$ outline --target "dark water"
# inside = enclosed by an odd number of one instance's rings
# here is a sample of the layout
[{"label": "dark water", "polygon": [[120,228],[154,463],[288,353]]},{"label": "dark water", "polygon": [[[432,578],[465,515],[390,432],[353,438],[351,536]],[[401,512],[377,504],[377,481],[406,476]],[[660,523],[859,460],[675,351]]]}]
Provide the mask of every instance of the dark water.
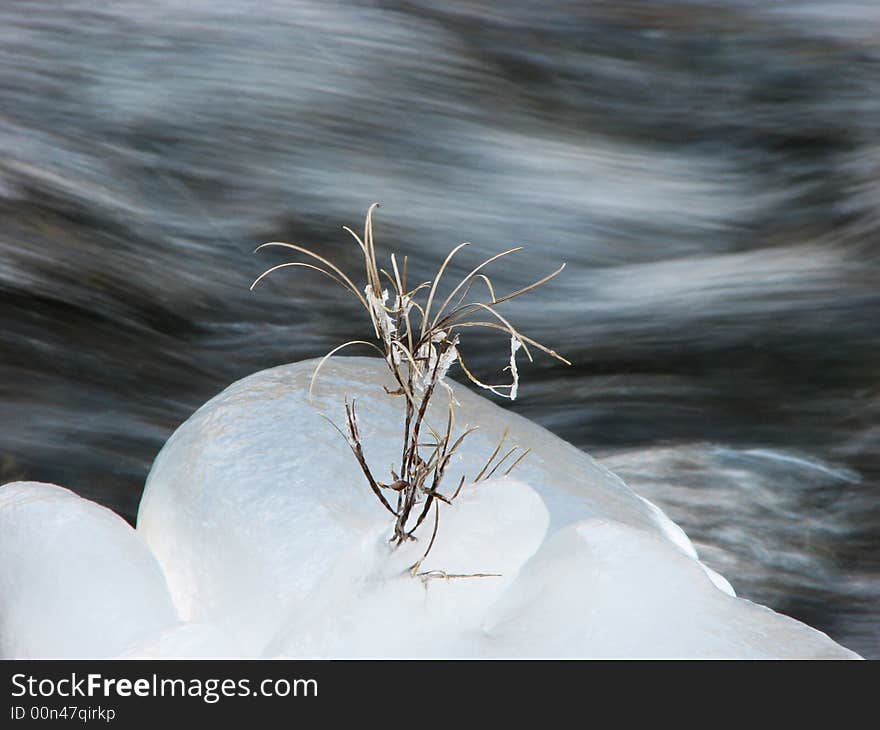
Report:
[{"label": "dark water", "polygon": [[[315,355],[364,332],[357,310],[315,278],[297,271],[250,294],[246,287],[263,266],[281,258],[252,256],[254,245],[273,238],[306,242],[355,269],[356,253],[338,226],[358,223],[370,202],[383,201],[375,232],[381,245],[417,256],[416,274],[428,275],[455,242],[473,241],[460,267],[516,243],[528,247],[516,264],[495,275],[503,291],[569,262],[565,275],[530,300],[506,310],[525,331],[559,348],[576,364],[567,370],[547,361],[526,369],[517,409],[600,457],[685,527],[709,563],[727,575],[740,593],[803,619],[866,655],[880,657],[880,246],[880,6],[875,2],[356,2],[9,2],[0,10],[0,477],[56,481],[133,519],[145,475],[162,442],[192,410],[233,380],[264,367]],[[471,344],[478,363],[505,362],[503,342]]]}]

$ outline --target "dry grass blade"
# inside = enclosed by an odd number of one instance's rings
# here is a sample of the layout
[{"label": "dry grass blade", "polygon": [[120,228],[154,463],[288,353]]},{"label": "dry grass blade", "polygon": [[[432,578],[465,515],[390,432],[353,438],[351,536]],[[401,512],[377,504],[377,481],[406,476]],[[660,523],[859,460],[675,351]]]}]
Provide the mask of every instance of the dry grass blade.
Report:
[{"label": "dry grass blade", "polygon": [[470,245],[467,241],[455,247],[447,256],[433,280],[425,308],[424,313],[421,331],[423,336],[427,331],[431,308],[437,287],[443,275],[451,260],[455,255],[461,249]]},{"label": "dry grass blade", "polygon": [[377,203],[373,203],[368,210],[365,222],[363,243],[364,242],[366,249],[366,267],[369,283],[374,289],[374,293],[378,296],[381,291],[381,285],[377,268],[372,228],[372,219],[373,211],[380,205]]},{"label": "dry grass blade", "polygon": [[360,436],[357,425],[357,419],[354,402],[354,400],[350,406],[348,402],[345,403],[347,421],[349,428],[349,445],[357,460],[372,490],[381,503],[390,513],[396,517],[398,516],[397,512],[393,509],[382,494],[381,489],[377,481],[372,474],[364,455]]},{"label": "dry grass blade", "polygon": [[477,310],[482,310],[486,311],[496,318],[512,336],[518,337],[518,333],[515,327],[502,315],[492,305],[481,302],[471,302],[460,307],[456,310],[450,313],[447,318],[444,318],[444,322],[448,322],[454,326],[460,319],[467,316]]},{"label": "dry grass blade", "polygon": [[465,478],[466,477],[462,476],[458,485],[456,489],[451,498],[454,501],[459,495],[465,483]]},{"label": "dry grass blade", "polygon": [[450,573],[440,570],[431,570],[433,571],[420,572],[415,575],[422,579],[425,584],[429,578],[437,578],[447,580],[461,579],[478,578],[502,577],[502,574],[494,573],[483,573],[461,574]]},{"label": "dry grass blade", "polygon": [[496,464],[492,469],[486,476],[486,479],[490,479],[494,475],[497,470],[508,458],[519,450],[519,446],[515,446],[508,451]]},{"label": "dry grass blade", "polygon": [[484,466],[474,479],[475,483],[480,481],[502,448],[504,443],[506,440],[509,432],[509,428],[505,428],[497,445]]},{"label": "dry grass blade", "polygon": [[[520,333],[516,333],[518,337],[524,344],[528,344],[540,350],[549,356],[565,364],[571,366],[571,362],[553,350],[545,346],[539,342]],[[483,327],[510,332],[507,328],[493,322],[476,321],[478,322],[468,321],[470,322],[460,322],[453,325],[453,328]]]},{"label": "dry grass blade", "polygon": [[518,457],[504,473],[504,477],[508,475],[519,465],[519,463],[523,460],[528,456],[532,449],[530,448],[524,450],[522,454]]},{"label": "dry grass blade", "polygon": [[336,282],[345,289],[348,290],[348,286],[340,279],[324,269],[314,265],[302,262],[287,262],[273,267],[259,275],[250,286],[250,291],[253,291],[256,286],[266,277],[272,273],[283,268],[296,267],[308,268],[319,272]]},{"label": "dry grass blade", "polygon": [[358,299],[364,307],[369,309],[366,300],[348,276],[339,268],[329,260],[307,248],[294,244],[283,242],[269,242],[259,246],[254,250],[257,252],[267,247],[280,247],[289,248],[295,250],[319,261],[337,274],[347,287]]},{"label": "dry grass blade", "polygon": [[561,273],[567,265],[563,263],[557,270],[547,276],[544,277],[523,288],[496,300],[495,304],[503,303],[503,302],[511,300],[520,296],[539,287],[553,279]]},{"label": "dry grass blade", "polygon": [[428,556],[435,542],[439,525],[439,507],[435,502],[435,517],[433,531],[427,548],[421,557],[410,569],[411,574],[413,575],[417,574],[421,566],[421,565]]},{"label": "dry grass blade", "polygon": [[[323,414],[318,414],[326,421],[345,439],[355,456],[364,473],[371,488],[383,506],[396,517],[397,513],[390,505],[381,493],[379,486],[373,477],[364,459],[362,449],[357,446],[354,437],[345,434],[333,420]],[[346,402],[346,410],[348,414],[348,405]]]},{"label": "dry grass blade", "polygon": [[351,340],[336,347],[324,356],[314,370],[310,380],[308,395],[310,401],[312,400],[314,387],[319,373],[322,368],[328,359],[332,357],[335,353],[351,345],[360,344],[371,347],[383,355],[382,350],[377,347],[374,343],[362,340]]},{"label": "dry grass blade", "polygon": [[367,250],[365,245],[361,238],[348,226],[342,226],[343,230],[347,231],[355,240],[358,244],[365,256],[367,256]]},{"label": "dry grass blade", "polygon": [[[436,326],[439,319],[446,308],[461,288],[481,271],[486,266],[508,255],[522,250],[522,247],[516,247],[501,252],[485,260],[471,271],[467,276],[465,276],[446,298],[438,311],[432,326]],[[489,283],[490,292],[492,292],[492,299],[495,300],[494,291]]]},{"label": "dry grass blade", "polygon": [[484,282],[490,295],[490,304],[496,304],[496,296],[494,286],[489,278],[482,274],[475,274],[468,283],[466,288],[463,292],[455,308],[459,307],[469,292],[475,281],[480,280]]}]

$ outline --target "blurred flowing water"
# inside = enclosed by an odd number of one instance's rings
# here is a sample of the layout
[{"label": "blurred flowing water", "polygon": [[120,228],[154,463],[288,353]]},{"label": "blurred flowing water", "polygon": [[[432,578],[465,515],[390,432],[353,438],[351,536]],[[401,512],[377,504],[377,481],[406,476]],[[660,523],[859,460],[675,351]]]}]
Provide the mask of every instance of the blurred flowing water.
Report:
[{"label": "blurred flowing water", "polygon": [[[880,260],[880,5],[870,0],[843,2],[367,2],[113,1],[9,1],[0,5],[0,477],[59,482],[134,519],[145,474],[165,439],[194,409],[233,380],[263,367],[314,356],[364,332],[361,313],[315,274],[285,271],[251,295],[248,283],[279,256],[251,254],[265,240],[303,241],[356,271],[356,250],[339,226],[360,224],[368,204],[380,200],[376,231],[380,247],[412,254],[417,277],[429,277],[454,243],[472,241],[453,270],[463,274],[484,256],[517,244],[527,248],[512,265],[495,269],[496,288],[510,290],[569,262],[563,277],[504,313],[575,362],[570,369],[545,360],[520,367],[524,380],[515,408],[600,458],[685,527],[708,563],[725,574],[741,594],[803,619],[863,654],[880,658]],[[505,342],[465,342],[484,374],[506,363]]]}]

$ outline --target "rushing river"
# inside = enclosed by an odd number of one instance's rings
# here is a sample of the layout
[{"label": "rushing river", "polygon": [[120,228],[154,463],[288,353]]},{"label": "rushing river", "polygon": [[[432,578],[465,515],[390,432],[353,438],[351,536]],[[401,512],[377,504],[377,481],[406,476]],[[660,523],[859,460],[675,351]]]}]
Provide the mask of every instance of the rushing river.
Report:
[{"label": "rushing river", "polygon": [[[453,244],[472,241],[454,270],[463,274],[484,257],[516,244],[526,248],[512,264],[495,269],[495,287],[507,292],[568,262],[562,277],[505,311],[524,331],[563,352],[575,365],[566,369],[547,359],[521,366],[521,397],[513,406],[604,461],[687,529],[706,561],[729,578],[740,594],[801,618],[865,655],[880,657],[880,8],[873,0],[841,2],[354,2],[126,1],[27,0],[0,4],[0,481],[22,478],[57,482],[134,519],[144,478],[162,442],[197,406],[235,379],[267,366],[322,354],[341,341],[365,335],[362,313],[315,274],[285,271],[252,294],[247,287],[263,267],[284,259],[251,251],[267,239],[304,242],[355,271],[358,252],[340,226],[359,225],[370,202],[382,201],[375,229],[380,250],[410,253],[415,276],[429,277]],[[469,351],[483,374],[506,364],[505,341],[476,338]]]}]

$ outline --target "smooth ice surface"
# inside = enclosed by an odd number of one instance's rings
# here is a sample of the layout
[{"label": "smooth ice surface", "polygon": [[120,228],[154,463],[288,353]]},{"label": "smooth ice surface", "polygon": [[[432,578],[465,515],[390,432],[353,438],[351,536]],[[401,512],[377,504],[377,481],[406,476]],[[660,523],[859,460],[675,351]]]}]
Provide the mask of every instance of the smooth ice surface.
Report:
[{"label": "smooth ice surface", "polygon": [[53,658],[112,657],[141,637],[178,621],[160,566],[139,535],[124,520],[111,511],[58,486],[31,482],[16,482],[0,487],[0,658]]},{"label": "smooth ice surface", "polygon": [[[519,569],[542,544],[550,518],[539,496],[527,485],[507,477],[465,487],[453,506],[440,505],[440,527],[434,547],[421,565],[422,578],[413,578],[408,570],[425,552],[425,542],[410,543],[392,552],[388,542],[390,531],[385,524],[367,534],[339,559],[328,575],[290,609],[281,630],[263,653],[267,656],[310,657],[356,657],[469,656],[479,647],[482,616],[516,579]],[[444,575],[475,575],[482,577],[448,578]]]},{"label": "smooth ice surface", "polygon": [[[480,424],[448,471],[447,485],[456,485],[461,474],[476,475],[506,426],[511,442],[534,450],[512,476],[468,487],[456,505],[441,508],[438,542],[422,569],[452,573],[501,573],[500,577],[413,579],[404,570],[417,559],[431,531],[423,528],[423,540],[393,554],[388,547],[390,517],[370,493],[347,444],[320,415],[344,422],[343,397],[356,398],[367,459],[381,472],[399,460],[402,404],[381,389],[390,384],[380,360],[348,357],[327,363],[310,404],[307,391],[315,360],[265,370],[235,383],[196,412],[166,443],[149,475],[138,518],[138,530],[161,562],[182,620],[218,628],[248,656],[578,656],[847,657],[852,655],[818,631],[733,596],[727,582],[698,563],[691,541],[657,507],[633,493],[619,478],[567,442],[459,386],[458,426]],[[445,420],[445,411],[433,414],[438,428]]]},{"label": "smooth ice surface", "polygon": [[236,637],[228,632],[221,631],[218,627],[204,624],[180,622],[140,636],[121,651],[120,658],[131,659],[163,659],[186,658],[198,659],[225,658],[242,656],[244,652]]},{"label": "smooth ice surface", "polygon": [[854,656],[821,633],[771,610],[720,591],[697,563],[652,534],[615,522],[593,519],[568,526],[548,540],[522,571],[516,583],[490,611],[483,628],[497,654],[508,656],[627,658],[687,657],[692,658],[824,658]]}]

